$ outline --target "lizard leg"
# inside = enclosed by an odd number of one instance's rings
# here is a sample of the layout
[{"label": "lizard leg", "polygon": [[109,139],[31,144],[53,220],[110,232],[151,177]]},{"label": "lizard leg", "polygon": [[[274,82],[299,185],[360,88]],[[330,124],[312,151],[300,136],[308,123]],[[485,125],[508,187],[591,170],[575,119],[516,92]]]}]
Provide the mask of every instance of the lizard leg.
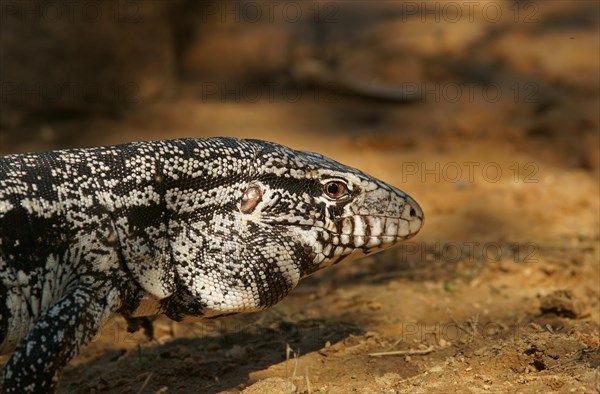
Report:
[{"label": "lizard leg", "polygon": [[78,353],[79,349],[91,341],[110,315],[112,306],[105,300],[97,300],[89,289],[78,287],[64,297],[56,304],[39,317],[34,326],[17,347],[4,368],[2,385],[5,393],[46,393],[56,391],[63,367]]},{"label": "lizard leg", "polygon": [[153,319],[149,317],[125,317],[127,324],[127,330],[129,333],[133,333],[139,330],[139,329],[143,329],[144,334],[148,340],[153,340],[154,338],[153,323]]}]

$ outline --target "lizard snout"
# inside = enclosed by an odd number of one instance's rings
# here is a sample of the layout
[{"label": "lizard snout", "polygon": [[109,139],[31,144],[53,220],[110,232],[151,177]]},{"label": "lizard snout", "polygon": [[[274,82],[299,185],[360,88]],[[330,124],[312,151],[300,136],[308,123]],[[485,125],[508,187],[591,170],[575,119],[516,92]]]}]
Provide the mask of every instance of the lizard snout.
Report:
[{"label": "lizard snout", "polygon": [[424,220],[423,210],[415,200],[399,190],[393,188],[387,189],[381,188],[367,192],[358,202],[352,215],[343,219],[341,236],[342,244],[347,243],[366,252],[374,251],[390,247],[399,242],[410,238],[417,234],[423,226]]},{"label": "lizard snout", "polygon": [[424,223],[424,214],[422,209],[416,201],[407,195],[404,197],[405,201],[405,205],[401,217],[409,222],[409,228],[411,237],[417,234],[422,227]]}]

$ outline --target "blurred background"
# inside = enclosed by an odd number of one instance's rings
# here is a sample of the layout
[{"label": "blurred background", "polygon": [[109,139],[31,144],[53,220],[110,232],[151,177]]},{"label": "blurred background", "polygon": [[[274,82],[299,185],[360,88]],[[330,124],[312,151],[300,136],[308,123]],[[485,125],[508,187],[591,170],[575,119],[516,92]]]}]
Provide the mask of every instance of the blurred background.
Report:
[{"label": "blurred background", "polygon": [[[162,138],[226,136],[266,139],[298,149],[317,151],[376,176],[411,194],[424,209],[427,220],[420,235],[404,247],[351,264],[336,267],[303,282],[297,291],[274,309],[260,314],[206,323],[174,325],[162,318],[156,322],[160,344],[125,335],[119,318],[67,369],[63,392],[163,390],[218,392],[277,392],[264,384],[292,384],[300,392],[401,392],[415,390],[587,392],[600,389],[599,323],[600,129],[600,3],[593,1],[291,1],[100,0],[84,1],[0,0],[0,154],[111,144]],[[407,356],[369,357],[369,353],[405,349]]]}]

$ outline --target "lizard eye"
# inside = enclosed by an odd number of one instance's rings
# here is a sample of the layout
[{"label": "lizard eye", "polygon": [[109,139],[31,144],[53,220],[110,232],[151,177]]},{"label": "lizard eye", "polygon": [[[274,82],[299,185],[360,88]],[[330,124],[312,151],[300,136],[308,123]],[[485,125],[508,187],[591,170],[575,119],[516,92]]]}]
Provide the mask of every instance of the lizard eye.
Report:
[{"label": "lizard eye", "polygon": [[346,194],[347,188],[345,184],[343,182],[339,181],[331,181],[324,184],[323,189],[325,193],[329,198],[336,199]]}]

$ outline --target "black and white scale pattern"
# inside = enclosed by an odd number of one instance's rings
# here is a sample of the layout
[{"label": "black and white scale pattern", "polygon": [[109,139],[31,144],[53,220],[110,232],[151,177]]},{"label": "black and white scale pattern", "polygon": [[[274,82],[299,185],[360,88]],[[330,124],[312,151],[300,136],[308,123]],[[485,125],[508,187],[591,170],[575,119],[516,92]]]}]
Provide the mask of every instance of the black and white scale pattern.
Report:
[{"label": "black and white scale pattern", "polygon": [[94,336],[112,313],[120,313],[133,322],[136,317],[164,314],[173,319],[198,318],[261,310],[277,303],[293,289],[301,278],[346,259],[380,251],[416,234],[423,224],[423,213],[417,203],[401,191],[360,172],[315,153],[296,151],[267,141],[214,138],[144,142],[108,147],[13,155],[0,158],[0,354],[14,352],[4,368],[0,390],[8,392],[51,392],[56,389],[62,368]]}]

